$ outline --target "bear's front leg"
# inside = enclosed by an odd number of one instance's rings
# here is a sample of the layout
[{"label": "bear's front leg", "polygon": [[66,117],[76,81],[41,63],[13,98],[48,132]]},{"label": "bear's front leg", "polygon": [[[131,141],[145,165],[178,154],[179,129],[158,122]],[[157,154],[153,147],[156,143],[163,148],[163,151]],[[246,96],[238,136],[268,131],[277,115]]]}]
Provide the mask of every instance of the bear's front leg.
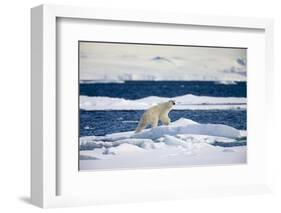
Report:
[{"label": "bear's front leg", "polygon": [[161,117],[161,121],[163,125],[169,125],[170,123],[170,118],[168,117]]}]

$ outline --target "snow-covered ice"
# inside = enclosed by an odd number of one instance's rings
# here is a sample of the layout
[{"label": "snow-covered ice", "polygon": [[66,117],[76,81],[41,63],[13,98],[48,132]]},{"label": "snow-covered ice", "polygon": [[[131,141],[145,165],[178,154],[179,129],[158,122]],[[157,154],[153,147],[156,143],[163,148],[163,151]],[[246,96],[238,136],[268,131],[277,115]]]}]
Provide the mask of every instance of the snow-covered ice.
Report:
[{"label": "snow-covered ice", "polygon": [[137,168],[166,167],[181,166],[204,165],[231,164],[235,164],[246,163],[246,145],[228,147],[216,146],[215,143],[224,143],[226,144],[237,143],[237,141],[246,140],[246,131],[236,129],[229,126],[218,124],[201,124],[185,118],[181,118],[167,126],[161,126],[154,128],[145,130],[140,133],[136,134],[132,131],[115,133],[102,136],[89,136],[80,138],[80,170],[110,169],[125,168]]},{"label": "snow-covered ice", "polygon": [[165,97],[151,96],[135,100],[128,100],[121,98],[104,97],[96,96],[92,97],[86,96],[80,96],[80,109],[87,110],[144,110],[148,108],[161,102],[165,102],[170,100],[174,100],[177,104],[172,109],[179,110],[199,110],[222,109],[224,110],[229,109],[246,109],[246,98],[242,97],[219,97],[197,96],[189,94],[170,98]]}]

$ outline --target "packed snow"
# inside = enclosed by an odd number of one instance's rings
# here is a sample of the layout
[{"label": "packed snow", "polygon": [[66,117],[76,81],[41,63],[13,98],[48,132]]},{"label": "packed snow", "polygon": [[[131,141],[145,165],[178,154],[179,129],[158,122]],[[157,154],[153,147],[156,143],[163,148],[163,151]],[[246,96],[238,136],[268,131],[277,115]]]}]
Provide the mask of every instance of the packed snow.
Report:
[{"label": "packed snow", "polygon": [[121,98],[102,97],[98,96],[91,97],[87,96],[80,96],[80,109],[87,110],[144,110],[148,108],[161,102],[165,102],[170,100],[174,100],[177,104],[172,109],[179,110],[200,110],[223,109],[223,110],[230,109],[246,109],[246,98],[242,97],[219,97],[197,96],[189,94],[185,95],[171,98],[163,97],[151,96],[135,100],[128,100]]},{"label": "packed snow", "polygon": [[[160,126],[148,129],[136,134],[132,131],[115,133],[102,136],[88,136],[80,138],[80,170],[112,169],[123,168],[141,168],[181,166],[231,164],[235,164],[246,163],[246,131],[236,129],[229,126],[218,124],[201,124],[185,118],[181,118],[167,126]],[[236,146],[218,146],[218,144],[231,144]]]}]

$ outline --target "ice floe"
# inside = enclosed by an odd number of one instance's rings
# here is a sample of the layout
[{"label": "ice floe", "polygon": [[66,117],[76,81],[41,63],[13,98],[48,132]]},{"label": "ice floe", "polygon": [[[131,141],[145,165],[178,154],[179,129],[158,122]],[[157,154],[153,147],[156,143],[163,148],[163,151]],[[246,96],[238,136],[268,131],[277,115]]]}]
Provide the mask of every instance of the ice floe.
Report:
[{"label": "ice floe", "polygon": [[144,110],[148,108],[161,102],[165,102],[172,99],[176,101],[176,105],[174,107],[175,110],[194,110],[227,109],[246,109],[246,98],[242,97],[215,97],[201,96],[197,96],[190,94],[174,97],[169,98],[165,97],[151,96],[135,100],[129,100],[121,98],[116,98],[96,96],[91,97],[87,96],[80,96],[80,109],[87,110]]},{"label": "ice floe", "polygon": [[[246,131],[236,129],[229,126],[218,124],[201,124],[185,118],[181,118],[167,126],[161,126],[154,128],[147,129],[137,134],[132,131],[115,133],[102,136],[89,136],[80,138],[80,169],[90,170],[95,169],[133,168],[143,167],[183,166],[218,164],[225,164],[246,163],[246,145],[238,142],[246,141]],[[229,144],[225,148],[222,144]]]}]

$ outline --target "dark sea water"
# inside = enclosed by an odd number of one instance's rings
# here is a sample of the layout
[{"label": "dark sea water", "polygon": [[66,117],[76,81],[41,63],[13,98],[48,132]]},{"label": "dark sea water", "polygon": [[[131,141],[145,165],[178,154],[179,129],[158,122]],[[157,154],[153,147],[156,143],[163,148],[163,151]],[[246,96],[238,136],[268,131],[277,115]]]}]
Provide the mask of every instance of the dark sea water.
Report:
[{"label": "dark sea water", "polygon": [[[91,96],[100,96],[115,97],[133,100],[150,96],[170,97],[174,97],[189,94],[200,96],[225,97],[246,97],[246,82],[238,82],[232,85],[218,84],[217,82],[207,81],[133,81],[129,81],[124,83],[80,83],[80,95]],[[136,110],[88,111],[80,110],[80,136],[103,135],[118,132],[134,130],[143,112],[142,110]],[[246,120],[247,114],[246,110],[172,110],[169,115],[172,121],[174,121],[182,117],[190,119],[200,123],[225,124],[242,130],[246,130]]]},{"label": "dark sea water", "polygon": [[220,84],[216,82],[212,81],[127,81],[124,83],[102,83],[80,84],[80,95],[91,96],[100,96],[115,97],[129,99],[133,100],[149,96],[172,97],[190,94],[201,96],[226,97],[246,97],[246,82],[236,82],[236,84],[230,85]]}]

